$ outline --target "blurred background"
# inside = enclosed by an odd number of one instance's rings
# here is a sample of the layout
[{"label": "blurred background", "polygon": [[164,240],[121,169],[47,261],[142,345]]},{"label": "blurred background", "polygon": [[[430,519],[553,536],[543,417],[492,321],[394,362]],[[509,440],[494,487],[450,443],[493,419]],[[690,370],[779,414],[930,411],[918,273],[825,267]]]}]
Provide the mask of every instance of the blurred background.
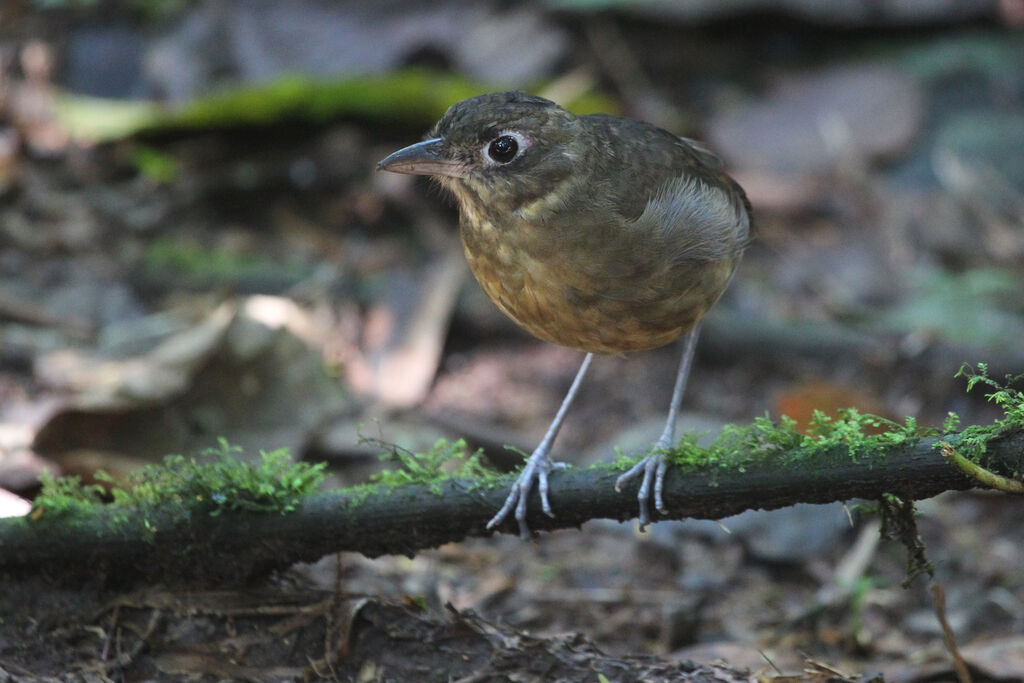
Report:
[{"label": "blurred background", "polygon": [[[501,468],[515,467],[540,438],[577,368],[581,354],[535,341],[499,314],[469,275],[457,239],[455,206],[425,179],[373,173],[377,160],[422,136],[451,103],[482,92],[519,88],[554,99],[577,113],[604,111],[634,116],[704,142],[719,154],[752,199],[758,234],[729,291],[706,322],[680,428],[713,435],[724,423],[786,413],[805,425],[813,410],[849,408],[938,427],[952,410],[966,423],[987,423],[998,413],[953,376],[962,363],[988,362],[995,377],[1024,370],[1024,1],[550,0],[546,2],[178,0],[4,0],[0,5],[0,510],[23,515],[43,468],[87,478],[98,468],[120,477],[169,453],[194,453],[225,437],[250,455],[286,446],[298,458],[330,461],[334,486],[364,482],[389,444],[422,451],[440,438],[464,438]],[[780,668],[799,666],[801,653],[893,680],[929,680],[951,670],[923,581],[903,590],[901,548],[878,542],[874,521],[851,522],[838,506],[805,506],[729,519],[730,536],[711,523],[662,523],[641,537],[630,526],[598,521],[524,546],[512,538],[473,540],[407,559],[353,557],[304,569],[310,581],[378,594],[414,593],[539,633],[581,631],[609,652],[653,653],[764,669],[766,652]],[[1024,555],[1020,500],[968,492],[921,502],[921,529],[947,590],[951,622],[973,665],[1018,681],[1024,658]],[[556,446],[555,457],[585,464],[647,449],[661,429],[679,352],[672,348],[596,361]]]}]

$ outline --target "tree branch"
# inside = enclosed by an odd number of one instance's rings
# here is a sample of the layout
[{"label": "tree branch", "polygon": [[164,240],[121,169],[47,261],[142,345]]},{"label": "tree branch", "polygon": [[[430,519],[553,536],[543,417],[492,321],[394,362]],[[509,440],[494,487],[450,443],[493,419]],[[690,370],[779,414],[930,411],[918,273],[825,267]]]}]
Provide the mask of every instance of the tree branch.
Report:
[{"label": "tree branch", "polygon": [[[387,554],[408,554],[471,536],[488,536],[484,526],[503,501],[514,476],[498,478],[490,488],[468,480],[445,480],[435,494],[428,485],[410,485],[359,495],[353,489],[312,494],[290,514],[232,512],[211,516],[208,508],[170,505],[139,511],[117,506],[99,506],[87,515],[60,515],[0,520],[0,573],[40,572],[68,582],[101,578],[117,582],[143,578],[173,582],[238,583],[300,561],[312,561],[332,552],[355,551],[371,557]],[[944,459],[937,444],[943,442],[957,448],[962,435],[950,434],[868,452],[859,449],[855,460],[845,446],[837,446],[808,458],[795,451],[776,451],[756,464],[739,468],[718,463],[685,473],[670,467],[663,498],[671,513],[666,518],[722,518],[751,508],[774,509],[798,503],[821,503],[894,494],[905,499],[923,499],[945,491],[969,489],[978,484]],[[620,471],[608,466],[552,471],[549,490],[557,518],[544,516],[534,493],[530,496],[529,525],[535,531],[575,527],[593,518],[630,519],[637,513],[636,488],[616,494],[613,484]],[[1024,471],[1024,431],[989,439],[985,458],[988,469],[1008,475]],[[505,523],[499,531],[515,534],[515,523]]]}]

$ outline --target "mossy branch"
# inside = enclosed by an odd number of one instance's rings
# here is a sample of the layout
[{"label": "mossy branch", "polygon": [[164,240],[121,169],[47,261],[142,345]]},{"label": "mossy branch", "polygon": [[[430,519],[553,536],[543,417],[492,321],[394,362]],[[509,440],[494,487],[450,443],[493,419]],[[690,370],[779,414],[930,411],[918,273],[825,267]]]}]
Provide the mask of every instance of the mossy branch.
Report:
[{"label": "mossy branch", "polygon": [[[311,561],[335,551],[354,551],[370,556],[409,553],[474,536],[486,536],[485,525],[502,502],[513,476],[490,478],[439,478],[392,486],[388,483],[307,495],[286,510],[273,512],[221,507],[212,515],[209,500],[187,501],[142,506],[96,505],[68,513],[0,520],[0,572],[42,572],[65,581],[150,579],[175,582],[238,583],[300,561]],[[983,444],[987,469],[1009,476],[1024,470],[1024,432],[997,424],[984,440],[979,427],[930,437],[872,437],[874,442],[843,443],[843,429],[817,439],[772,429],[763,421],[729,436],[741,450],[728,459],[705,458],[703,464],[693,457],[668,471],[664,497],[672,518],[720,518],[752,508],[773,509],[800,502],[821,503],[894,494],[903,499],[920,499],[978,484],[942,457],[940,443],[959,448],[967,435],[974,453]],[[550,495],[558,517],[546,518],[531,495],[529,521],[531,529],[546,530],[575,527],[595,517],[626,520],[635,516],[638,507],[633,492],[615,493],[614,482],[622,468],[617,464],[552,472]],[[500,531],[514,533],[514,524],[506,524]]]},{"label": "mossy branch", "polygon": [[[473,536],[490,535],[484,526],[503,501],[516,476],[497,476],[483,466],[480,454],[467,455],[464,443],[440,442],[426,454],[392,451],[397,469],[377,475],[371,484],[338,491],[314,493],[322,477],[322,466],[291,462],[283,452],[264,453],[256,466],[239,461],[234,448],[222,440],[219,448],[206,452],[209,463],[172,455],[163,466],[144,467],[126,486],[112,487],[113,504],[101,504],[102,487],[67,479],[47,481],[29,517],[0,520],[0,573],[41,572],[64,581],[150,579],[170,582],[239,583],[301,561],[311,561],[333,552],[352,551],[367,555],[406,554]],[[986,365],[961,369],[969,389],[980,382],[994,390],[985,396],[1005,412],[993,425],[961,427],[952,413],[940,433],[921,429],[913,417],[900,424],[848,408],[835,418],[816,412],[805,434],[797,430],[794,420],[759,418],[747,426],[727,426],[709,446],[698,446],[694,438],[685,438],[671,453],[664,493],[669,518],[721,518],[750,509],[774,509],[798,503],[823,503],[858,498],[909,501],[996,482],[1003,491],[1018,491],[1024,464],[1024,392],[1009,386],[1021,378],[1008,377],[1005,385],[989,377]],[[549,491],[558,517],[543,516],[534,494],[528,506],[529,526],[537,531],[576,527],[593,518],[631,519],[638,509],[635,494],[615,492],[614,482],[631,460],[605,465],[552,472]],[[498,531],[516,531],[510,521]]]}]

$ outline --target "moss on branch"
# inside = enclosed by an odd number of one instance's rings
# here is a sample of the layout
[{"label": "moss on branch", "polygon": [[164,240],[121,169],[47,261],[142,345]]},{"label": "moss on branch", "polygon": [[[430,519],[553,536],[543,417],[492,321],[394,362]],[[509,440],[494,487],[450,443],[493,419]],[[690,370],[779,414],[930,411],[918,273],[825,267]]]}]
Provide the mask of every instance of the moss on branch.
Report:
[{"label": "moss on branch", "polygon": [[[289,461],[283,453],[264,454],[255,466],[239,462],[226,442],[209,454],[209,463],[174,456],[161,467],[144,468],[128,485],[112,488],[110,504],[101,502],[101,488],[66,480],[49,480],[30,517],[0,520],[0,571],[42,571],[64,580],[149,578],[175,582],[234,583],[344,549],[369,555],[406,554],[476,535],[489,535],[484,526],[502,502],[515,475],[499,475],[482,466],[480,453],[469,454],[464,442],[440,442],[424,455],[392,449],[387,457],[399,466],[374,478],[370,483],[344,490],[317,491],[322,468]],[[728,426],[706,447],[690,435],[673,450],[664,492],[670,518],[720,518],[752,508],[773,509],[801,502],[814,503],[894,495],[905,501],[929,497],[946,490],[971,488],[981,483],[942,457],[951,448],[972,461],[982,461],[986,471],[1016,482],[1024,468],[1024,394],[989,378],[983,365],[969,380],[994,388],[987,397],[1002,408],[1005,416],[988,426],[959,427],[953,415],[941,431],[921,429],[912,417],[901,424],[846,409],[834,419],[818,412],[806,434],[798,431],[793,420],[762,417],[745,426]],[[633,460],[620,458],[618,462],[552,472],[549,489],[557,518],[544,516],[532,495],[528,509],[530,527],[539,530],[574,527],[594,518],[629,519],[637,513],[635,495],[615,492],[614,480]]]}]

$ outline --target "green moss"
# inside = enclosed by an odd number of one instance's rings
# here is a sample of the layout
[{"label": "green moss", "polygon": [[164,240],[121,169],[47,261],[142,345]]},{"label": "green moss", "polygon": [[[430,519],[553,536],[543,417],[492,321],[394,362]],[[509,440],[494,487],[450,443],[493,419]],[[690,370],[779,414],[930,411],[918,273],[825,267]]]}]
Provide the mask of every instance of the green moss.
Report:
[{"label": "green moss", "polygon": [[[320,80],[298,75],[282,77],[268,84],[235,88],[196,100],[154,121],[153,128],[205,128],[217,125],[266,124],[292,119],[323,123],[344,115],[378,121],[388,121],[427,126],[437,120],[451,104],[501,86],[470,81],[461,77],[420,69],[406,69],[383,76],[352,77],[336,81]],[[597,110],[610,111],[614,106],[607,98],[593,93],[587,93],[566,104],[577,113],[589,113]]]},{"label": "green moss", "polygon": [[[206,510],[212,517],[230,510],[245,510],[269,513],[285,513],[294,510],[303,497],[315,490],[322,483],[324,465],[294,462],[286,449],[260,453],[259,463],[245,463],[237,457],[241,450],[222,439],[217,447],[202,452],[201,459],[176,455],[166,457],[163,464],[145,466],[131,475],[124,485],[117,484],[106,472],[96,472],[95,479],[110,485],[109,491],[99,484],[83,485],[78,477],[54,478],[48,474],[42,478],[43,489],[34,502],[33,518],[70,514],[85,514],[102,505],[131,510],[145,518],[148,510],[167,505],[179,505]],[[112,498],[112,503],[103,504],[104,497]],[[122,520],[129,521],[132,517],[125,515]]]},{"label": "green moss", "polygon": [[[32,517],[85,514],[111,496],[114,508],[126,510],[124,520],[131,521],[136,512],[168,505],[180,505],[207,510],[213,516],[229,509],[284,513],[295,509],[303,497],[317,488],[323,477],[324,464],[293,463],[285,450],[261,454],[260,463],[246,464],[236,457],[238,449],[221,440],[219,447],[203,452],[204,462],[181,456],[169,456],[162,465],[150,465],[132,475],[129,482],[106,489],[97,485],[83,485],[78,478],[43,476],[43,490],[35,503]],[[841,410],[835,418],[816,411],[805,434],[797,430],[795,420],[782,415],[777,421],[765,414],[747,425],[727,425],[708,446],[698,445],[699,434],[687,434],[667,455],[684,473],[725,471],[742,472],[754,467],[812,467],[842,458],[870,465],[871,459],[884,457],[896,447],[913,445],[923,436],[939,433],[921,428],[914,417],[900,423],[852,409]],[[484,464],[482,450],[470,453],[464,440],[439,440],[427,453],[414,453],[390,444],[382,458],[396,467],[372,476],[370,483],[344,489],[347,509],[359,505],[371,495],[409,484],[425,485],[439,496],[446,481],[457,479],[475,486],[496,486],[506,478]],[[958,432],[959,418],[950,412],[941,431],[957,439],[957,451],[975,461],[984,455],[987,441],[1024,427],[1024,392],[1009,386],[1020,378],[1008,377],[1005,384],[989,378],[987,365],[979,364],[977,371],[965,365],[956,376],[966,377],[969,391],[980,383],[994,389],[985,396],[1004,411],[1005,417],[986,427],[971,425]],[[621,457],[614,462],[591,467],[621,470],[635,464],[636,458]],[[113,485],[112,479],[100,472],[96,479]]]},{"label": "green moss", "polygon": [[394,445],[389,445],[389,451],[380,456],[383,461],[396,463],[399,467],[375,474],[371,478],[371,483],[390,488],[410,484],[427,484],[434,493],[440,495],[442,483],[452,478],[473,480],[482,484],[497,477],[494,470],[484,465],[482,448],[470,455],[465,441],[461,439],[451,442],[441,438],[427,453],[414,453]]},{"label": "green moss", "polygon": [[[1010,386],[1021,381],[1024,375],[1006,376],[1003,383],[989,377],[987,364],[979,363],[977,369],[967,364],[962,365],[955,376],[967,378],[967,392],[971,391],[979,383],[992,388],[993,392],[985,394],[985,398],[1002,409],[1004,413],[1004,417],[987,426],[971,425],[963,429],[957,448],[959,454],[975,462],[983,462],[988,442],[993,439],[1024,428],[1024,392]],[[959,418],[951,412],[946,424],[959,427]]]},{"label": "green moss", "polygon": [[35,498],[30,516],[34,520],[46,515],[51,516],[55,515],[78,514],[89,511],[95,506],[101,504],[105,489],[99,484],[83,485],[79,476],[54,477],[48,469],[44,469],[40,475],[41,493]]},{"label": "green moss", "polygon": [[415,453],[393,444],[371,439],[363,439],[361,443],[372,443],[382,446],[386,451],[379,457],[383,461],[393,463],[397,466],[371,475],[369,483],[344,488],[346,509],[358,507],[370,496],[396,487],[413,484],[427,485],[435,495],[441,495],[443,483],[452,479],[472,480],[474,486],[490,485],[500,480],[502,475],[484,464],[482,449],[470,454],[465,441],[461,439],[451,442],[441,438],[425,453]]},{"label": "green moss", "polygon": [[[914,417],[907,417],[902,424],[876,415],[861,413],[854,408],[840,410],[836,418],[815,410],[806,434],[797,430],[795,421],[783,414],[776,422],[767,415],[756,418],[748,425],[726,425],[708,446],[698,446],[699,434],[688,434],[667,454],[672,463],[687,472],[719,468],[740,471],[757,464],[795,465],[844,454],[857,463],[866,458],[882,457],[893,448],[916,443],[922,436],[957,433],[961,419],[954,413],[949,413],[940,430],[922,428]],[[1004,411],[1005,417],[987,426],[974,425],[964,428],[957,448],[963,455],[976,459],[984,454],[987,442],[994,438],[1024,428],[1024,392],[1010,386],[1024,377],[1007,377],[1003,383],[989,378],[987,365],[981,363],[977,370],[965,364],[955,376],[967,378],[968,392],[981,382],[994,390],[985,397]],[[636,458],[620,458],[612,465],[623,470],[636,462]]]},{"label": "green moss", "polygon": [[[167,109],[146,101],[117,101],[68,95],[61,99],[58,110],[62,123],[74,136],[97,140],[112,140],[139,134],[247,126],[261,126],[296,121],[320,124],[346,117],[370,121],[377,125],[388,123],[425,129],[435,122],[451,104],[474,95],[508,87],[503,85],[476,82],[454,75],[420,69],[406,69],[380,76],[348,77],[332,80],[296,75],[284,76],[268,83],[227,88],[219,92],[197,98],[177,108]],[[563,104],[575,113],[616,112],[615,102],[597,92],[586,92]],[[536,88],[522,87],[542,92],[543,83]]]},{"label": "green moss", "polygon": [[[855,462],[867,457],[878,457],[889,447],[913,443],[925,433],[911,416],[902,424],[874,415],[861,413],[853,408],[839,410],[836,418],[816,410],[806,433],[798,431],[795,420],[783,415],[776,421],[767,415],[756,418],[748,425],[726,425],[708,446],[698,445],[699,434],[687,434],[668,454],[670,461],[685,472],[712,469],[743,471],[752,466],[770,463],[787,466],[844,453]],[[635,463],[635,459],[620,458],[614,466],[624,468]]]},{"label": "green moss", "polygon": [[368,497],[381,491],[385,488],[383,485],[374,483],[364,483],[345,488],[343,491],[345,495],[344,502],[344,508],[347,509],[357,508],[365,502]]}]

